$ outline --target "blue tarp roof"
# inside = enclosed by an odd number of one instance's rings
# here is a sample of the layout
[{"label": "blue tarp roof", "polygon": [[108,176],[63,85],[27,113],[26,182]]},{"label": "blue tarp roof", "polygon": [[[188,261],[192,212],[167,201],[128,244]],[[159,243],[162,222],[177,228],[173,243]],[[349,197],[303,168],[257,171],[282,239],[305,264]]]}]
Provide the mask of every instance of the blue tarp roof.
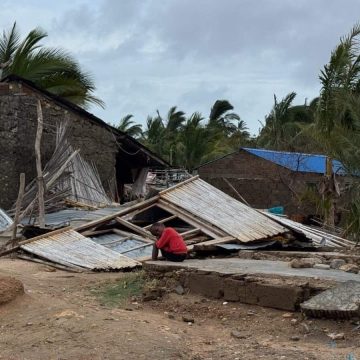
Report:
[{"label": "blue tarp roof", "polygon": [[[243,150],[279,165],[287,168],[293,171],[304,172],[310,172],[314,173],[325,174],[326,170],[326,156],[324,155],[308,154],[292,152],[287,152],[268,150],[262,149],[246,148],[242,148]],[[342,163],[336,160],[333,160],[333,172],[340,175],[344,175],[345,173]]]}]

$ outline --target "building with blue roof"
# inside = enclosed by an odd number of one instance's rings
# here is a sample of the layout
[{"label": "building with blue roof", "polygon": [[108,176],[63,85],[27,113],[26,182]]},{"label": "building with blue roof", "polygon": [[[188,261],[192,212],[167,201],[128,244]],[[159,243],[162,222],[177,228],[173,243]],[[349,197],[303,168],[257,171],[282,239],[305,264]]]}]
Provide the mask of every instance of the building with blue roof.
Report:
[{"label": "building with blue roof", "polygon": [[[317,212],[315,204],[306,200],[306,195],[311,192],[315,197],[319,192],[319,188],[326,172],[328,158],[324,155],[250,148],[244,147],[232,153],[201,165],[197,169],[200,177],[232,196],[237,196],[233,188],[251,205],[257,208],[269,208],[283,205],[287,214],[313,215]],[[332,171],[341,183],[349,181],[342,163],[336,160],[332,160]]]}]

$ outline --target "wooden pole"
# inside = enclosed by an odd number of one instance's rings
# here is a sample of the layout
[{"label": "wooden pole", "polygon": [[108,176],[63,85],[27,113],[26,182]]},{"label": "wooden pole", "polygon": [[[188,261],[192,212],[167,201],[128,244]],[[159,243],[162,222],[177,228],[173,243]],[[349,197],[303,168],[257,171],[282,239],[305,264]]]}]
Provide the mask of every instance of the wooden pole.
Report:
[{"label": "wooden pole", "polygon": [[37,129],[35,143],[35,147],[36,167],[37,173],[38,195],[39,219],[39,226],[43,229],[45,226],[45,217],[44,194],[44,181],[42,169],[41,154],[41,141],[43,129],[43,116],[42,112],[41,103],[38,99],[37,106]]},{"label": "wooden pole", "polygon": [[23,198],[25,189],[25,173],[21,173],[20,175],[20,179],[19,190],[17,199],[16,203],[16,207],[14,219],[12,234],[11,241],[12,239],[12,247],[16,246],[17,224],[18,225],[21,208]]}]

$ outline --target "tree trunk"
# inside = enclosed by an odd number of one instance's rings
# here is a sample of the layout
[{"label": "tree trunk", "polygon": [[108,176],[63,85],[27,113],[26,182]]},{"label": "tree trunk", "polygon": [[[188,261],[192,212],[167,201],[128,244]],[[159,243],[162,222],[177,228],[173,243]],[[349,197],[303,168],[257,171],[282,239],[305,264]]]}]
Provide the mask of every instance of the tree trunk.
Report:
[{"label": "tree trunk", "polygon": [[37,108],[37,128],[35,144],[35,148],[36,166],[37,173],[38,195],[39,217],[39,225],[41,228],[45,227],[45,217],[44,194],[44,181],[42,169],[41,154],[41,141],[43,129],[43,116],[42,112],[41,103],[38,99]]},{"label": "tree trunk", "polygon": [[16,207],[13,227],[11,241],[12,239],[12,247],[16,246],[17,225],[18,225],[21,208],[23,198],[25,189],[25,173],[21,173],[20,175],[20,179],[19,190],[17,199],[16,203]]}]

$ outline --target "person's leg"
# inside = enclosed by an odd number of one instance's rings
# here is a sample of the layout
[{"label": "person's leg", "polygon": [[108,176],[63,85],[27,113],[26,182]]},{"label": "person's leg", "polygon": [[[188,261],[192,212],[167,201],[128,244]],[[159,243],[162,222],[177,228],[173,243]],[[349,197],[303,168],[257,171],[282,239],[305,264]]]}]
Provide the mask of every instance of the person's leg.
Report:
[{"label": "person's leg", "polygon": [[185,254],[176,254],[168,252],[162,249],[161,250],[162,255],[166,260],[174,262],[181,262],[185,260],[187,255]]},{"label": "person's leg", "polygon": [[156,244],[153,245],[152,256],[152,260],[157,260],[158,256],[159,250],[156,245]]}]

